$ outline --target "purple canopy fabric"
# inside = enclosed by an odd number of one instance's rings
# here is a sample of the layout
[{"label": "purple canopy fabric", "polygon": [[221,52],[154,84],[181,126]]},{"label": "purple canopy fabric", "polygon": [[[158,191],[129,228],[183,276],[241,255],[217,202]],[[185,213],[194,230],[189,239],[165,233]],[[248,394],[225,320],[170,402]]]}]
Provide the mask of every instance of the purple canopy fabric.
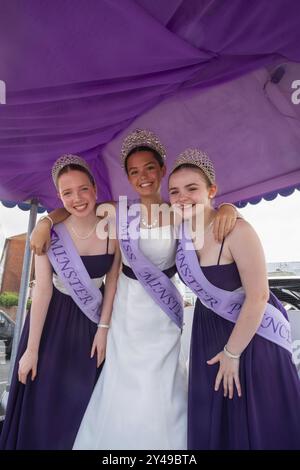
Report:
[{"label": "purple canopy fabric", "polygon": [[[45,207],[52,208],[59,205],[50,175],[51,165],[62,153],[78,153],[88,160],[95,174],[101,200],[117,198],[119,194],[133,195],[119,163],[120,144],[124,136],[135,127],[148,128],[158,133],[168,150],[168,167],[172,166],[172,159],[186,147],[197,146],[208,152],[215,163],[219,185],[219,200],[236,201],[247,200],[276,190],[300,186],[300,106],[292,102],[292,83],[300,78],[300,2],[296,0],[230,0],[170,0],[157,2],[152,0],[25,0],[0,0],[0,78],[7,86],[6,104],[0,104],[0,199],[22,201],[37,197]],[[280,81],[280,69],[284,73]],[[163,190],[166,196],[166,181]]]}]

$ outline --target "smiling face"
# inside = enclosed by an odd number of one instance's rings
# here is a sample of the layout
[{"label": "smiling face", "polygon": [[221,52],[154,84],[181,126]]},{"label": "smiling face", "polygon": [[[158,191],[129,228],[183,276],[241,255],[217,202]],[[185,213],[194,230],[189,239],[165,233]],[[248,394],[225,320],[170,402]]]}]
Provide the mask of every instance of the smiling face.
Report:
[{"label": "smiling face", "polygon": [[169,176],[169,198],[172,205],[176,205],[182,208],[188,206],[193,207],[197,204],[202,204],[206,207],[211,207],[211,199],[215,196],[217,189],[216,185],[210,185],[202,171],[197,168],[180,168]]},{"label": "smiling face", "polygon": [[84,217],[90,214],[95,209],[96,199],[96,189],[90,178],[85,172],[77,170],[69,170],[58,177],[58,195],[62,201],[65,209],[73,215],[79,217]]},{"label": "smiling face", "polygon": [[139,151],[134,153],[127,158],[127,169],[128,179],[130,183],[135,190],[141,197],[145,197],[159,194],[160,191],[161,181],[166,172],[165,166],[161,166],[151,151]]}]

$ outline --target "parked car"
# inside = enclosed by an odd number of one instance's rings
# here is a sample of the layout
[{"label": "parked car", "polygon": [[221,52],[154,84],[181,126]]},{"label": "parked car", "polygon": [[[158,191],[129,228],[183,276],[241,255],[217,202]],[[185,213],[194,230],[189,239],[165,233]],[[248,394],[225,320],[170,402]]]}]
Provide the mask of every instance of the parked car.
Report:
[{"label": "parked car", "polygon": [[7,314],[4,311],[0,310],[0,341],[4,343],[5,345],[5,356],[7,360],[9,360],[11,356],[13,339],[14,334],[15,324],[14,320]]},{"label": "parked car", "polygon": [[269,286],[271,290],[276,296],[283,304],[287,310],[293,309],[296,310],[300,310],[300,276],[287,276],[277,277],[269,277]]}]

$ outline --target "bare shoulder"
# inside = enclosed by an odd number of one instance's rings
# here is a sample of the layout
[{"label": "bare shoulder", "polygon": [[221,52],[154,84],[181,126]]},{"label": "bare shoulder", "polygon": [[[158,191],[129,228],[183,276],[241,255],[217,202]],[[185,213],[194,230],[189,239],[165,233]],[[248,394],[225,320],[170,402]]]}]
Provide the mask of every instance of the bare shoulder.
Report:
[{"label": "bare shoulder", "polygon": [[246,241],[251,239],[258,238],[257,234],[255,230],[250,223],[246,221],[247,220],[240,218],[242,219],[237,219],[235,226],[231,232],[227,237],[229,244],[233,242],[234,243],[236,243],[241,240]]}]

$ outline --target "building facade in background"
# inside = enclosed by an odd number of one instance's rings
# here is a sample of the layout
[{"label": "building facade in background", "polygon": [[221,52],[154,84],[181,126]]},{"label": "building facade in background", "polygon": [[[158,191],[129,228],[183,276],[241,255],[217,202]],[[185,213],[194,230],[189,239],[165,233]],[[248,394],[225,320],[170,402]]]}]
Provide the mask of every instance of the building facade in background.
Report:
[{"label": "building facade in background", "polygon": [[[14,292],[18,293],[20,288],[22,269],[25,248],[26,238],[26,233],[8,237],[5,241],[0,261],[0,293],[7,292]],[[30,280],[34,279],[33,278],[33,268],[31,272]]]}]

